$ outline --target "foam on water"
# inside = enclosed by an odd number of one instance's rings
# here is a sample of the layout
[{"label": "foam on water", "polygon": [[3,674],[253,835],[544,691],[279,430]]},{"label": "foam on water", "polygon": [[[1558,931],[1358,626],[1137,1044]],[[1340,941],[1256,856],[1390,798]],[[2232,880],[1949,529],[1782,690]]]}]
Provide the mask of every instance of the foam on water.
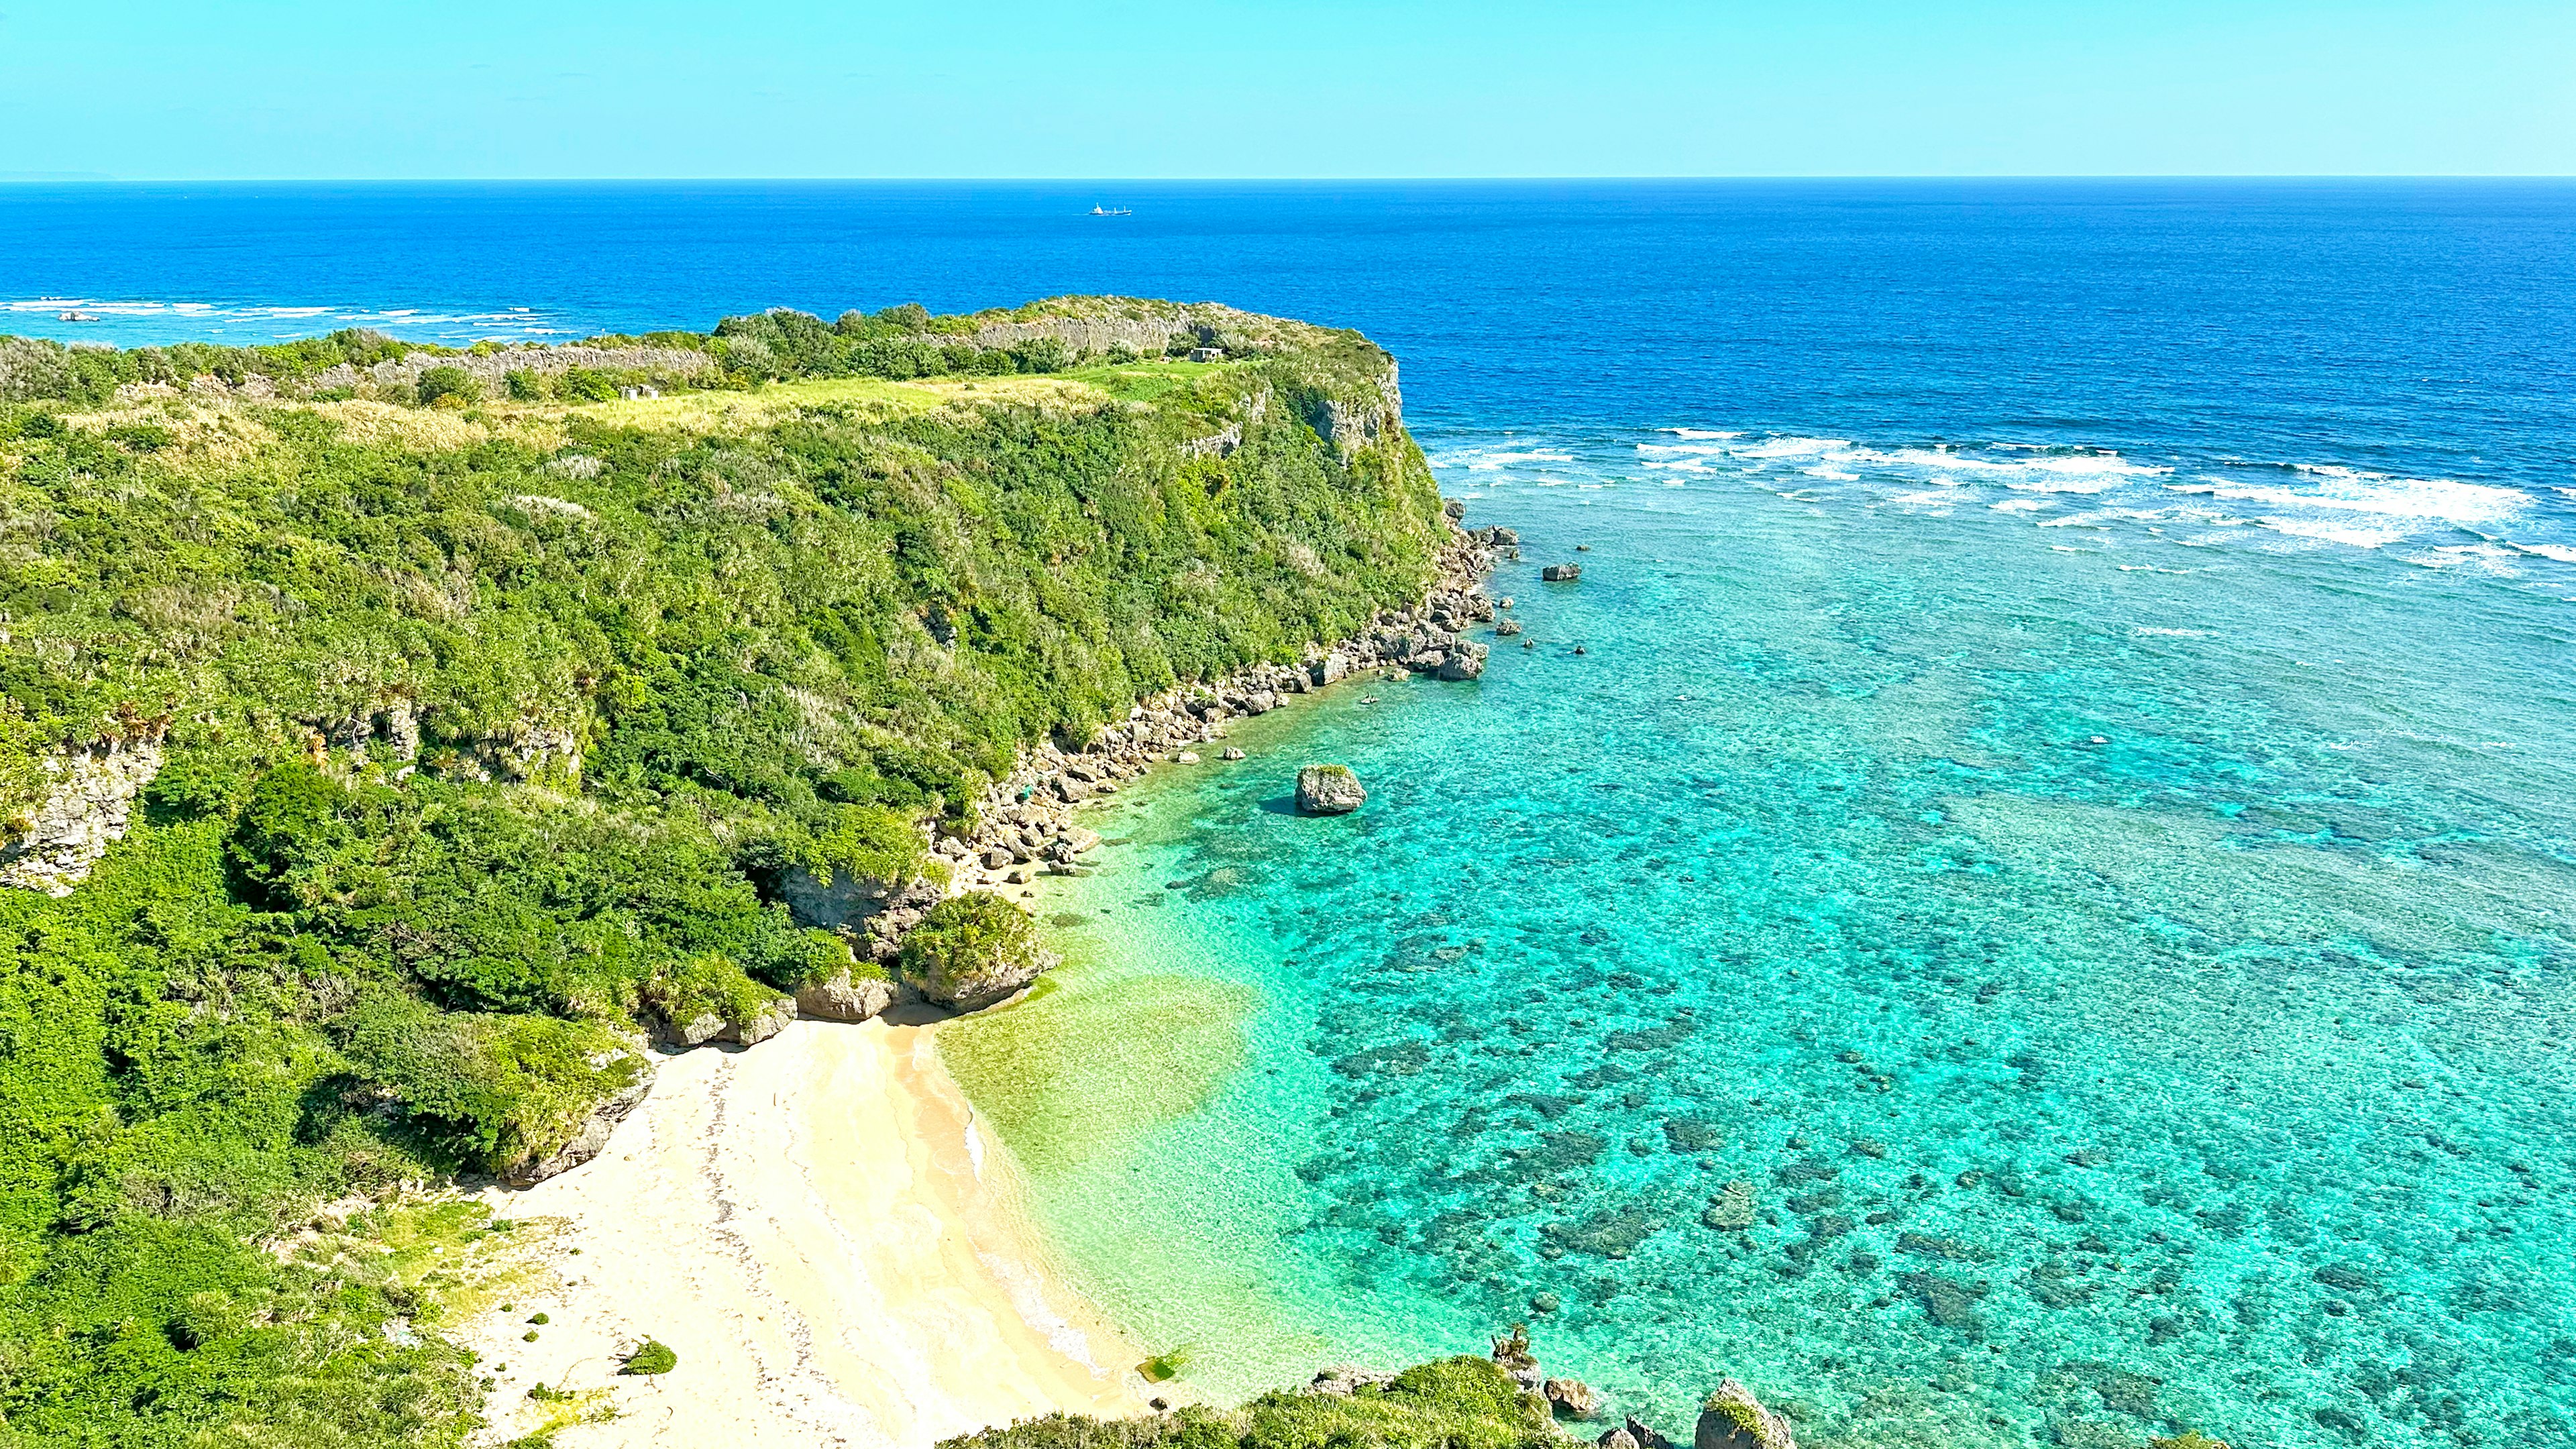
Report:
[{"label": "foam on water", "polygon": [[[1034,1194],[1087,1290],[1155,1347],[1189,1346],[1188,1381],[1219,1397],[1291,1381],[1340,1358],[1387,1362],[1474,1347],[1481,1331],[1526,1318],[1549,1361],[1672,1430],[1721,1371],[1793,1406],[1802,1439],[1828,1445],[2135,1445],[2186,1427],[2252,1445],[2566,1445],[2576,1396],[2576,927],[2576,740],[2556,663],[2491,639],[2566,640],[2565,588],[2350,548],[2263,554],[2264,527],[2176,539],[2162,474],[2090,517],[2096,546],[2057,551],[2024,509],[1922,510],[1976,490],[1900,490],[1896,465],[1779,496],[1763,479],[1822,450],[1770,441],[1689,491],[1586,495],[1503,480],[1471,518],[1519,527],[1527,559],[1494,581],[1528,631],[1472,686],[1377,680],[1234,729],[1251,760],[1176,769],[1092,812],[1113,846],[1096,878],[1045,882],[1039,907],[1076,961],[1012,1031],[1127,1054],[1062,1095],[1045,1060],[988,1053],[1025,1100],[993,1118],[1031,1165]],[[1356,816],[1304,820],[1285,801],[1298,762],[1348,760],[1373,792]],[[1241,994],[1212,1016],[1168,1010],[1175,979]],[[1533,569],[1591,542],[1579,586],[1540,585]],[[1634,438],[1562,449],[1615,470]]]}]

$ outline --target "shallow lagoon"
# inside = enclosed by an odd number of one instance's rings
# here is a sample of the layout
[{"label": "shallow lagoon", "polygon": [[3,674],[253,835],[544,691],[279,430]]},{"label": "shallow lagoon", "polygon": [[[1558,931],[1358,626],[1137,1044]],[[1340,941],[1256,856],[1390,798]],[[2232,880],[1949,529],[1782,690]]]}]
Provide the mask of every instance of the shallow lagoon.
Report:
[{"label": "shallow lagoon", "polygon": [[[1815,1443],[2129,1445],[2189,1427],[2241,1444],[2565,1444],[2576,1398],[2575,1146],[2568,596],[2576,568],[2495,541],[2546,519],[2469,532],[2408,480],[2298,476],[2230,512],[2227,471],[2061,462],[1990,475],[1979,457],[1811,440],[1647,434],[1570,439],[1434,438],[1445,482],[1523,533],[1530,560],[1495,577],[1536,648],[1502,647],[1481,683],[1366,682],[1234,730],[1249,761],[1175,768],[1098,810],[1106,869],[1046,886],[1042,910],[1075,961],[1043,998],[951,1037],[950,1058],[1030,1168],[1042,1214],[1084,1284],[1156,1348],[1187,1347],[1185,1381],[1218,1398],[1292,1380],[1344,1357],[1391,1362],[1478,1346],[1482,1331],[1527,1318],[1544,1357],[1671,1429],[1723,1371],[1791,1404]],[[1373,791],[1357,816],[1302,820],[1283,808],[1297,763],[1351,762]],[[1579,586],[1540,585],[1535,566],[1592,543]],[[2299,531],[2310,514],[2382,529],[2377,546]]]}]

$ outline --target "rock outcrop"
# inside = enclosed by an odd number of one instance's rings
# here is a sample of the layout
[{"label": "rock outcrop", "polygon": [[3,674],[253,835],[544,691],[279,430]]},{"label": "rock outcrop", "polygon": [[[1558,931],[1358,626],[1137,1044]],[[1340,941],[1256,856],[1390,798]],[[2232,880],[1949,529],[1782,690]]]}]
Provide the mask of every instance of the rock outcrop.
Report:
[{"label": "rock outcrop", "polygon": [[1747,1387],[1729,1377],[1706,1399],[1695,1429],[1693,1449],[1795,1449],[1792,1432],[1786,1420],[1766,1409]]},{"label": "rock outcrop", "polygon": [[1559,1417],[1580,1421],[1593,1418],[1599,1410],[1598,1394],[1579,1379],[1549,1376],[1542,1384],[1541,1391],[1554,1413]]},{"label": "rock outcrop", "polygon": [[801,987],[795,994],[795,1006],[802,1016],[847,1023],[866,1021],[884,1012],[895,1000],[893,983],[879,975],[854,978],[852,971],[845,969],[833,973],[826,981]]},{"label": "rock outcrop", "polygon": [[1344,814],[1358,809],[1366,800],[1366,792],[1354,772],[1343,764],[1306,765],[1299,773],[1296,791],[1297,806],[1303,812],[1311,814]]},{"label": "rock outcrop", "polygon": [[755,1005],[734,1015],[702,1010],[685,1021],[662,1021],[661,1035],[667,1042],[688,1048],[715,1041],[751,1046],[775,1036],[798,1015],[798,999],[784,995],[763,995]]},{"label": "rock outcrop", "polygon": [[504,1169],[498,1176],[504,1185],[527,1188],[590,1161],[604,1149],[616,1125],[647,1097],[655,1080],[649,1063],[638,1058],[635,1081],[596,1108],[562,1147],[545,1157]]},{"label": "rock outcrop", "polygon": [[1351,1365],[1337,1365],[1318,1372],[1303,1392],[1317,1396],[1347,1397],[1359,1389],[1381,1387],[1393,1383],[1398,1376],[1394,1372]]},{"label": "rock outcrop", "polygon": [[159,727],[138,727],[79,751],[44,761],[50,787],[22,822],[9,822],[12,838],[0,844],[0,884],[66,897],[128,827],[135,798],[160,769],[163,757]]},{"label": "rock outcrop", "polygon": [[1580,580],[1582,573],[1582,566],[1578,564],[1552,564],[1544,567],[1541,574],[1542,580],[1550,582],[1575,582]]}]

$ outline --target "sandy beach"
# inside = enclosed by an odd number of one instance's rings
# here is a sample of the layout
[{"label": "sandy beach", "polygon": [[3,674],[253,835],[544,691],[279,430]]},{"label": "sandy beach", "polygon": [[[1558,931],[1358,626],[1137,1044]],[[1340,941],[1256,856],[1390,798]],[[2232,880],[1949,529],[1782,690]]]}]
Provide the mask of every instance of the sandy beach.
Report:
[{"label": "sandy beach", "polygon": [[[929,1027],[802,1021],[748,1051],[698,1050],[665,1059],[653,1094],[621,1125],[598,1160],[527,1191],[487,1190],[495,1214],[535,1225],[547,1236],[533,1279],[459,1335],[496,1371],[485,1440],[497,1443],[579,1413],[556,1441],[565,1449],[658,1445],[924,1446],[952,1435],[1057,1409],[1116,1415],[1144,1408],[1137,1352],[1055,1279],[1021,1213],[1015,1168],[940,1066]],[[660,1378],[618,1377],[619,1356],[648,1335],[676,1349],[679,1367]],[[579,1405],[528,1399],[535,1383],[588,1396]],[[522,1339],[535,1312],[549,1316],[534,1344]]]}]

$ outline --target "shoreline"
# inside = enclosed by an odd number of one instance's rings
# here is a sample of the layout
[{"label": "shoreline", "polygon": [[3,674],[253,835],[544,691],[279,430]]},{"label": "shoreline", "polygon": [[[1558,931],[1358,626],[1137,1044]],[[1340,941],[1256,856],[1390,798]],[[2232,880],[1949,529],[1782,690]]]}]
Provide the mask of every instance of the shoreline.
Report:
[{"label": "shoreline", "polygon": [[[496,1366],[478,1446],[553,1427],[562,1449],[620,1449],[676,1442],[814,1446],[916,1446],[1057,1411],[1116,1420],[1199,1397],[1177,1383],[1149,1384],[1136,1369],[1146,1350],[1076,1289],[1034,1214],[1022,1168],[942,1062],[933,1022],[897,1024],[881,1014],[846,1022],[802,1009],[775,1034],[745,1045],[664,1052],[648,1094],[614,1126],[597,1155],[526,1187],[488,1186],[475,1195],[496,1214],[549,1227],[536,1286],[458,1326],[453,1338]],[[1383,668],[1430,674],[1441,660],[1412,658],[1426,647],[1465,654],[1480,673],[1485,646],[1463,643],[1463,628],[1495,617],[1481,585],[1517,541],[1507,530],[1463,530],[1453,513],[1436,580],[1418,605],[1377,615],[1369,633],[1315,648],[1310,666],[1257,666],[1198,688],[1204,712],[1182,712],[1182,689],[1149,698],[1077,753],[1042,745],[988,795],[986,829],[958,843],[949,890],[1025,888],[1036,874],[1089,874],[1006,834],[1014,818],[1071,829],[1073,809],[1173,761],[1184,744],[1222,740],[1221,725]],[[677,1351],[678,1368],[655,1379],[619,1375],[623,1357],[649,1336]],[[844,935],[865,954],[886,954],[909,912]],[[987,863],[980,852],[1008,842],[1014,861]],[[521,1338],[536,1311],[549,1315],[535,1344]],[[1230,693],[1277,690],[1250,705]],[[531,1400],[534,1384],[570,1398]],[[1155,720],[1188,721],[1157,738]]]},{"label": "shoreline", "polygon": [[[683,1052],[663,1060],[655,1089],[585,1167],[524,1189],[486,1188],[477,1196],[498,1214],[552,1230],[538,1256],[538,1282],[456,1328],[454,1339],[497,1366],[478,1443],[496,1444],[570,1417],[617,1416],[562,1428],[562,1449],[602,1449],[689,1442],[752,1446],[915,1446],[1056,1410],[1120,1417],[1148,1409],[1136,1346],[1066,1284],[1026,1208],[1018,1166],[940,1064],[931,1027],[799,1020],[755,1050]],[[617,1375],[622,1356],[648,1335],[674,1348],[679,1366],[657,1379]],[[582,1397],[579,1404],[530,1400],[535,1383]],[[535,1312],[549,1315],[534,1344],[521,1338]]]}]

